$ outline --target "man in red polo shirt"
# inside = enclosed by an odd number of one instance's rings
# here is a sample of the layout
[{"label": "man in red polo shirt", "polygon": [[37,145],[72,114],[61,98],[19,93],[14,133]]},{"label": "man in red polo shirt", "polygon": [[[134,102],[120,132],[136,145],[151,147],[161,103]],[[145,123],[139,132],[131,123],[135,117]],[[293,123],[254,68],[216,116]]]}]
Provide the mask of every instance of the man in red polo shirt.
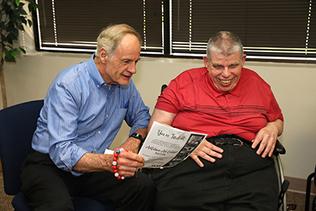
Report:
[{"label": "man in red polo shirt", "polygon": [[191,159],[186,160],[173,168],[153,171],[153,177],[157,186],[156,211],[170,210],[202,210],[245,211],[249,210],[270,211],[277,211],[278,197],[278,187],[277,178],[272,157],[277,138],[283,131],[283,115],[273,94],[270,87],[258,74],[251,70],[243,67],[245,60],[242,44],[239,38],[230,32],[221,31],[209,40],[207,48],[207,55],[204,59],[205,67],[187,70],[172,80],[168,86],[159,97],[152,116],[149,127],[156,121],[170,125],[185,130],[205,133],[209,135],[191,155]]}]

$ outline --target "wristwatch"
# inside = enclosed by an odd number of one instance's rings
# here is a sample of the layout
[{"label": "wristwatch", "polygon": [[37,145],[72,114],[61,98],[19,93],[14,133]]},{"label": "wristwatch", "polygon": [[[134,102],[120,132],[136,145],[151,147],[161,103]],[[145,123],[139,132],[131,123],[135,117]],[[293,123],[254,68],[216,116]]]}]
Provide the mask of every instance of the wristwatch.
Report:
[{"label": "wristwatch", "polygon": [[141,143],[145,142],[144,141],[144,139],[142,135],[138,133],[133,133],[129,136],[135,138],[139,140],[140,140]]}]

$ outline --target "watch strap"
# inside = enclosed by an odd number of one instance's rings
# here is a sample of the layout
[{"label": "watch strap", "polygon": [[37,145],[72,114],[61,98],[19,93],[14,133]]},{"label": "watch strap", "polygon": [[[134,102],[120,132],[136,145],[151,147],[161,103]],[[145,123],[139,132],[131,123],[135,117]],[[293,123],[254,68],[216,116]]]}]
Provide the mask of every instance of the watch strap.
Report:
[{"label": "watch strap", "polygon": [[133,133],[129,136],[135,138],[139,140],[140,140],[141,144],[142,143],[144,142],[144,138],[141,134],[137,133]]}]

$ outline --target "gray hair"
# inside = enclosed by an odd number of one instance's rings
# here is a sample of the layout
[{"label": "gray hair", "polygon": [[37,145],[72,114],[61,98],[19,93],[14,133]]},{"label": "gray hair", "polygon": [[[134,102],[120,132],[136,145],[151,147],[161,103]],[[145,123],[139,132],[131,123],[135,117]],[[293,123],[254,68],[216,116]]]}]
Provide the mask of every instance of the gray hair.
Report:
[{"label": "gray hair", "polygon": [[211,57],[211,52],[215,52],[227,56],[238,51],[240,51],[241,56],[243,53],[243,46],[239,37],[231,32],[227,31],[219,31],[216,35],[212,37],[208,40],[207,49],[206,51],[208,59],[212,58]]},{"label": "gray hair", "polygon": [[99,56],[99,53],[102,48],[104,48],[106,52],[110,55],[115,51],[121,40],[122,40],[125,35],[130,34],[135,35],[141,44],[142,43],[142,39],[139,33],[132,27],[126,24],[119,24],[115,25],[111,25],[102,30],[97,39],[97,44],[96,55]]}]

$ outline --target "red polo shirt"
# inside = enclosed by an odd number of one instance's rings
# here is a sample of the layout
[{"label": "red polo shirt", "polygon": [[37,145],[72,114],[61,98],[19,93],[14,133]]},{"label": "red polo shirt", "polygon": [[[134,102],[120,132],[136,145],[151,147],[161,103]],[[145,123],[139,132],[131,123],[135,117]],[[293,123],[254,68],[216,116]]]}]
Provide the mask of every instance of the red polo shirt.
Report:
[{"label": "red polo shirt", "polygon": [[270,87],[258,74],[251,70],[244,68],[242,70],[240,79],[236,87],[230,93],[222,93],[217,91],[214,87],[206,68],[194,68],[184,72],[171,81],[169,85],[159,97],[155,107],[158,109],[176,114],[171,126],[185,130],[205,133],[211,136],[215,136],[223,134],[233,134],[238,135],[246,139],[251,140],[255,137],[256,133],[269,122],[279,119],[283,120],[283,116],[280,108],[272,92]]}]

